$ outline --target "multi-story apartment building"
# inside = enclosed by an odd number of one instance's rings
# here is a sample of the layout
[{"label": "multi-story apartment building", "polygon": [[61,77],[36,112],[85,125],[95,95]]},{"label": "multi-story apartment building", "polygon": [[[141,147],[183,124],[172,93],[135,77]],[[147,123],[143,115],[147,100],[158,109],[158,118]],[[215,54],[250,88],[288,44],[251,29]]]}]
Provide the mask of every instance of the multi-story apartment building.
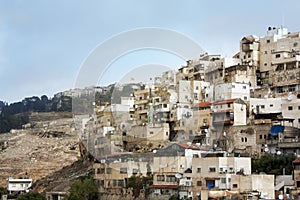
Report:
[{"label": "multi-story apartment building", "polygon": [[287,28],[279,27],[281,28],[273,28],[269,27],[266,36],[260,38],[260,72],[261,84],[264,86],[271,86],[272,92],[278,96],[284,93],[297,91],[299,88],[300,69],[299,64],[300,58],[299,54],[300,46],[299,47],[300,40],[300,36],[299,32],[291,33],[288,32]]}]

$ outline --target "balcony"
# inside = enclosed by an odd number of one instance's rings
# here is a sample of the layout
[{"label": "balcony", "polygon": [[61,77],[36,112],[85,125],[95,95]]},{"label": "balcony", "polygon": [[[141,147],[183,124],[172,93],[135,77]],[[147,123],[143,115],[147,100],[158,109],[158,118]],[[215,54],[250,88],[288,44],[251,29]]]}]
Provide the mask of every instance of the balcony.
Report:
[{"label": "balcony", "polygon": [[282,59],[275,60],[275,59],[272,60],[272,64],[275,65],[287,63],[300,61],[300,56],[298,55],[294,56],[296,57],[285,57]]},{"label": "balcony", "polygon": [[140,99],[142,100],[137,100],[135,101],[135,105],[148,104],[149,103],[148,99]]}]

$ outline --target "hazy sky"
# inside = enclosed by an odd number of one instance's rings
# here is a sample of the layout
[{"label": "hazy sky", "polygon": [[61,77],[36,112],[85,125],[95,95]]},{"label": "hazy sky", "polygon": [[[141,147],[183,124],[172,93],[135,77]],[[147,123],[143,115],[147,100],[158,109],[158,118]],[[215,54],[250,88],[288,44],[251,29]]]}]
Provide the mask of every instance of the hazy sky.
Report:
[{"label": "hazy sky", "polygon": [[[193,39],[207,52],[213,54],[220,54],[224,56],[232,56],[239,49],[239,41],[243,36],[251,34],[263,36],[266,32],[268,26],[287,26],[290,32],[300,31],[299,15],[300,1],[279,1],[275,0],[255,1],[203,1],[147,0],[91,1],[57,0],[26,1],[16,0],[2,1],[0,3],[0,99],[8,102],[19,101],[25,97],[35,95],[40,96],[44,94],[51,96],[58,92],[73,88],[81,65],[95,47],[109,38],[122,32],[143,27],[156,27],[169,29],[177,31]],[[155,63],[177,69],[184,61],[176,56],[163,52],[147,50],[140,52],[136,52],[124,56],[112,64],[113,70],[107,71],[106,77],[99,81],[102,84],[117,82],[130,71],[132,66],[140,66]]]}]

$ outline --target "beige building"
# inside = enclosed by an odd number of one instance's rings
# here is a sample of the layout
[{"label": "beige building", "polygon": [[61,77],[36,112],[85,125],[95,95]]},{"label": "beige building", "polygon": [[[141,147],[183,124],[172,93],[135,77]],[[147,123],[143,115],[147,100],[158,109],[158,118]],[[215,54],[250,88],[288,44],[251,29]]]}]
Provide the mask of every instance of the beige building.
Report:
[{"label": "beige building", "polygon": [[294,167],[293,175],[295,190],[296,191],[293,191],[294,196],[295,194],[298,195],[299,198],[300,186],[300,158],[298,157],[297,159],[293,161],[293,169]]},{"label": "beige building", "polygon": [[104,194],[108,193],[113,194],[120,194],[124,193],[124,189],[127,185],[128,180],[132,175],[140,176],[138,175],[145,176],[149,175],[152,171],[152,165],[153,161],[152,157],[148,156],[145,154],[135,155],[128,153],[121,153],[123,154],[109,155],[98,159],[98,162],[94,163],[93,167],[94,171],[94,178],[97,182],[99,186],[100,194],[104,193]]},{"label": "beige building", "polygon": [[275,199],[274,176],[275,175],[257,175],[251,174],[253,175],[235,175],[231,176],[231,181],[230,186],[232,191],[238,191],[238,193],[251,195],[256,193],[260,194],[259,197],[263,199]]},{"label": "beige building", "polygon": [[287,96],[282,98],[282,114],[283,118],[291,119],[291,121],[290,122],[286,121],[287,122],[283,124],[286,126],[292,126],[298,128],[300,128],[300,114],[299,116],[300,108],[300,95],[293,95],[291,94]]},{"label": "beige building", "polygon": [[214,158],[210,156],[207,157],[193,158],[192,171],[193,192],[193,196],[196,200],[200,195],[202,199],[208,199],[204,197],[208,192],[210,190],[218,191],[231,190],[231,177],[237,173],[248,175],[251,174],[251,157],[217,157],[221,155],[215,154]]},{"label": "beige building", "polygon": [[243,100],[235,98],[236,99],[230,99],[217,101],[212,104],[212,126],[229,125],[246,125],[247,121],[246,120],[246,116],[247,110],[245,102]]},{"label": "beige building", "polygon": [[288,33],[287,28],[279,27],[281,28],[272,28],[270,26],[265,37],[260,38],[260,72],[261,84],[264,86],[271,86],[271,90],[275,95],[279,96],[283,93],[298,91],[299,87],[299,64],[300,58],[299,54],[300,46],[300,36],[299,32],[292,33]]}]

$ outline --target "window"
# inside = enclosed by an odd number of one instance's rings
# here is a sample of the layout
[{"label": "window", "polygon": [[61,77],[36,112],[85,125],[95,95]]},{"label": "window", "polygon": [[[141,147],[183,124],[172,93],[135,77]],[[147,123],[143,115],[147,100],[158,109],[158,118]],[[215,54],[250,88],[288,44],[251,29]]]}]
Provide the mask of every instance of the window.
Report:
[{"label": "window", "polygon": [[119,187],[123,187],[124,185],[124,181],[123,180],[119,180],[118,179],[117,184]]},{"label": "window", "polygon": [[259,139],[262,139],[262,135],[259,135]]},{"label": "window", "polygon": [[120,168],[120,174],[126,174],[127,172],[127,168]]},{"label": "window", "polygon": [[288,106],[288,110],[291,110],[289,111],[293,110],[293,106]]},{"label": "window", "polygon": [[202,186],[202,181],[197,181],[197,186]]},{"label": "window", "polygon": [[270,107],[273,107],[273,104],[270,104]]},{"label": "window", "polygon": [[246,86],[243,86],[243,89],[246,89]]},{"label": "window", "polygon": [[297,187],[300,187],[300,181],[297,181]]},{"label": "window", "polygon": [[300,110],[300,106],[298,106],[298,110]]},{"label": "window", "polygon": [[268,135],[264,135],[264,139],[266,139],[266,136]]},{"label": "window", "polygon": [[199,88],[200,87],[196,86],[196,90],[199,90]]},{"label": "window", "polygon": [[197,168],[197,173],[201,173],[201,168]]},{"label": "window", "polygon": [[298,123],[300,123],[300,118],[298,118]]},{"label": "window", "polygon": [[226,178],[221,178],[221,183],[224,184],[226,183]]},{"label": "window", "polygon": [[165,181],[165,176],[163,175],[157,175],[157,181]]},{"label": "window", "polygon": [[106,168],[106,174],[111,174],[112,172],[112,168]]},{"label": "window", "polygon": [[227,107],[230,108],[230,104],[227,104]]},{"label": "window", "polygon": [[295,85],[291,85],[288,87],[288,91],[291,92],[296,91],[296,86]]},{"label": "window", "polygon": [[261,105],[261,109],[264,109],[265,107],[265,105]]},{"label": "window", "polygon": [[245,142],[247,142],[247,137],[245,137]]},{"label": "window", "polygon": [[280,54],[276,54],[275,56],[276,58],[280,58]]},{"label": "window", "polygon": [[150,130],[150,134],[153,134],[155,132],[151,131]]},{"label": "window", "polygon": [[105,168],[100,168],[97,170],[98,174],[104,174],[105,172]]},{"label": "window", "polygon": [[244,142],[244,138],[242,136],[241,141],[242,142]]},{"label": "window", "polygon": [[216,172],[216,168],[214,167],[210,167],[209,170],[209,172]]},{"label": "window", "polygon": [[133,174],[137,174],[138,173],[138,169],[137,168],[133,168],[132,173]]},{"label": "window", "polygon": [[176,177],[173,175],[167,175],[166,178],[166,182],[176,182]]},{"label": "window", "polygon": [[232,85],[232,88],[235,88],[235,85]]},{"label": "window", "polygon": [[247,97],[245,95],[244,98],[245,102],[247,99]]},{"label": "window", "polygon": [[233,184],[233,188],[238,188],[238,184]]},{"label": "window", "polygon": [[270,43],[270,40],[269,39],[265,42]]}]

